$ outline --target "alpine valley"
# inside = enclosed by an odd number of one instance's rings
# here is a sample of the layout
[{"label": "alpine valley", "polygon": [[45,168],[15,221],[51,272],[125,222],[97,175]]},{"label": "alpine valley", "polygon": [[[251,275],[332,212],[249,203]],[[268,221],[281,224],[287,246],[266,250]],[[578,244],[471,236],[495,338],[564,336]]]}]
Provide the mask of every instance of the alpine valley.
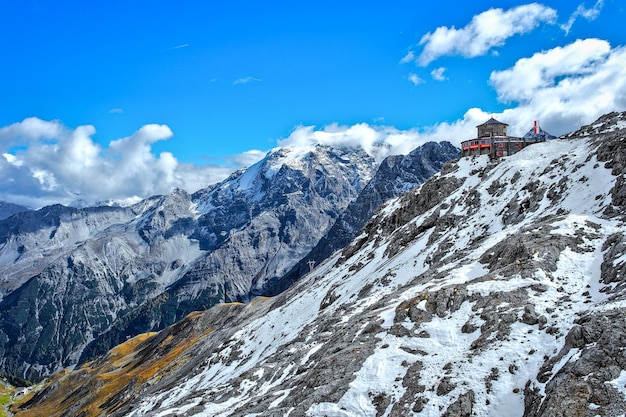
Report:
[{"label": "alpine valley", "polygon": [[[276,416],[624,416],[626,407],[626,113],[612,113],[566,136],[530,146],[511,156],[490,161],[488,155],[458,158],[458,151],[447,143],[425,145],[422,150],[378,164],[363,151],[318,147],[305,150],[277,149],[256,165],[192,196],[180,191],[126,208],[106,207],[78,209],[57,206],[18,213],[0,223],[2,291],[0,344],[3,371],[31,379],[47,378],[10,408],[15,416]],[[303,267],[309,260],[317,261],[308,273]]]}]

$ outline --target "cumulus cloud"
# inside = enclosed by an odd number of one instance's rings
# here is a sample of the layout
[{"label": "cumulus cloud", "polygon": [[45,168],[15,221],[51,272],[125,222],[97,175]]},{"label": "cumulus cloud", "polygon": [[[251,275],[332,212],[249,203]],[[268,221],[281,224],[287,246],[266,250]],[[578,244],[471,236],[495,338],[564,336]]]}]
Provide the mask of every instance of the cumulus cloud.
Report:
[{"label": "cumulus cloud", "polygon": [[439,81],[443,81],[447,80],[447,78],[444,74],[445,70],[446,72],[446,67],[441,67],[431,71],[431,75],[434,80]]},{"label": "cumulus cloud", "polygon": [[267,152],[263,151],[254,149],[255,150],[249,150],[236,155],[225,158],[226,162],[233,164],[238,167],[247,167],[252,165],[264,158]]},{"label": "cumulus cloud", "polygon": [[21,123],[15,123],[5,127],[0,128],[0,150],[4,150],[8,146],[12,146],[15,142],[28,143],[34,140],[43,140],[58,137],[64,130],[63,126],[58,122],[54,121],[45,121],[35,117],[25,118]]},{"label": "cumulus cloud", "polygon": [[513,135],[524,135],[533,125],[533,121],[537,119],[545,130],[557,136],[570,132],[608,112],[626,110],[626,46],[612,47],[607,41],[592,38],[579,40],[520,59],[511,68],[492,72],[489,80],[500,102],[508,105],[507,109],[495,113],[476,108],[469,109],[460,119],[449,123],[440,123],[416,132],[404,132],[407,142],[416,145],[428,140],[448,140],[459,147],[461,141],[473,137],[476,133],[476,126],[493,117],[509,124],[509,133]]},{"label": "cumulus cloud", "polygon": [[412,62],[416,59],[415,55],[415,52],[411,50],[409,50],[407,54],[399,61],[403,64]]},{"label": "cumulus cloud", "polygon": [[418,75],[414,73],[410,73],[408,78],[410,82],[414,85],[418,85],[424,83],[425,81],[418,76]]},{"label": "cumulus cloud", "polygon": [[493,8],[474,16],[469,24],[460,29],[442,26],[437,28],[433,33],[429,32],[422,37],[419,43],[423,48],[420,54],[416,56],[415,51],[410,51],[400,62],[415,62],[421,66],[426,66],[442,56],[458,55],[469,58],[485,55],[494,47],[502,46],[507,39],[515,35],[522,34],[532,31],[541,23],[555,23],[557,16],[557,11],[551,8],[537,3],[532,3],[505,10],[498,8]]},{"label": "cumulus cloud", "polygon": [[509,112],[512,120],[540,118],[557,134],[561,134],[581,124],[586,123],[605,113],[626,108],[626,49],[622,47],[612,48],[607,41],[596,39],[576,40],[568,45],[537,53],[531,57],[518,60],[512,68],[502,71],[493,71],[489,81],[496,90],[499,99],[504,102],[515,103],[516,107]]},{"label": "cumulus cloud", "polygon": [[309,146],[317,144],[360,147],[380,160],[389,155],[404,154],[428,141],[449,141],[458,147],[463,140],[475,137],[476,126],[493,117],[509,124],[509,133],[513,135],[524,135],[533,125],[533,121],[538,120],[544,129],[557,136],[570,132],[606,113],[617,110],[626,110],[626,47],[612,47],[607,41],[596,39],[585,39],[535,54],[531,57],[519,59],[511,68],[491,73],[490,82],[501,102],[509,104],[509,108],[496,113],[477,108],[471,108],[457,121],[439,123],[425,128],[400,131],[392,127],[361,124],[350,126],[331,125],[317,130],[309,125],[296,128],[289,137],[278,142],[282,146]]},{"label": "cumulus cloud", "polygon": [[509,133],[513,135],[524,135],[533,125],[533,121],[538,120],[544,129],[557,136],[570,132],[608,112],[626,110],[626,46],[613,47],[606,41],[598,39],[585,39],[534,54],[530,57],[519,59],[511,68],[492,72],[489,80],[500,102],[510,105],[505,110],[495,113],[476,108],[469,109],[460,119],[449,123],[440,123],[419,131],[403,132],[405,141],[413,146],[428,140],[448,140],[459,147],[461,141],[473,137],[476,133],[476,126],[493,117],[509,124]]},{"label": "cumulus cloud", "polygon": [[572,14],[566,23],[560,26],[562,30],[564,30],[567,35],[575,22],[580,16],[589,21],[596,19],[599,15],[604,4],[604,0],[597,0],[594,6],[588,9],[585,7],[584,3],[580,4],[577,8]]},{"label": "cumulus cloud", "polygon": [[[104,201],[113,201],[124,204],[132,203],[151,195],[167,193],[176,187],[194,191],[224,178],[238,167],[187,164],[181,163],[169,152],[162,152],[156,157],[152,152],[152,145],[157,142],[170,139],[173,134],[167,125],[145,125],[130,136],[112,141],[105,148],[91,140],[96,131],[92,125],[86,125],[71,129],[56,121],[46,121],[36,118],[29,118],[0,129],[0,177],[4,179],[0,184],[0,194],[4,200],[35,207],[55,203],[70,204],[77,199],[89,204]],[[238,162],[246,163],[250,158],[242,157]]]},{"label": "cumulus cloud", "polygon": [[401,130],[394,127],[373,125],[362,123],[349,126],[333,124],[317,130],[312,126],[300,126],[293,130],[289,137],[278,141],[278,145],[282,147],[300,147],[320,145],[349,148],[360,148],[381,162],[386,156],[405,154],[429,141],[441,141],[446,140],[458,146],[474,129],[476,125],[483,122],[487,114],[478,109],[469,109],[462,119],[451,124],[447,123],[441,123],[422,130],[417,129]]},{"label": "cumulus cloud", "polygon": [[288,138],[278,140],[278,145],[282,147],[289,146],[294,147],[299,147],[321,145],[340,147],[361,147],[367,152],[371,153],[375,144],[380,143],[384,136],[384,127],[378,128],[373,127],[366,123],[360,123],[350,126],[346,126],[337,124],[333,124],[326,126],[321,130],[316,130],[314,126],[299,126],[294,129]]}]

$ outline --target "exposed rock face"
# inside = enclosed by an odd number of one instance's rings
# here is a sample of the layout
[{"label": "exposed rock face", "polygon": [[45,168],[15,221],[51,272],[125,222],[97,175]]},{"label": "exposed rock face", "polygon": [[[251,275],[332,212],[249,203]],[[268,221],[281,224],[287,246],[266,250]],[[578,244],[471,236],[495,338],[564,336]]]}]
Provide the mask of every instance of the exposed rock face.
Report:
[{"label": "exposed rock face", "polygon": [[448,142],[429,142],[417,148],[405,156],[391,156],[383,160],[372,179],[366,186],[355,201],[351,202],[327,233],[310,252],[303,257],[287,274],[275,280],[269,281],[261,293],[268,295],[274,295],[281,292],[302,276],[310,271],[309,261],[318,265],[335,251],[342,248],[351,242],[374,213],[382,204],[390,199],[398,196],[423,183],[441,170],[443,164],[460,156],[460,151]]},{"label": "exposed rock face", "polygon": [[[612,173],[621,172],[626,132],[625,114],[618,114],[594,124],[591,132],[531,146],[508,158],[491,163],[486,157],[464,158],[444,166],[442,172],[415,189],[385,204],[350,245],[333,255],[288,290],[273,298],[256,298],[246,305],[224,305],[190,317],[154,336],[133,343],[124,357],[118,347],[102,360],[55,379],[27,404],[13,409],[17,417],[40,415],[89,416],[274,416],[285,415],[330,416],[620,416],[626,413],[625,312],[626,225],[620,211],[621,181]],[[154,364],[148,352],[157,352],[164,360],[140,377],[131,373],[123,384],[101,389],[108,376],[122,376],[138,366],[137,357]],[[80,395],[89,395],[87,403],[70,407]]]},{"label": "exposed rock face", "polygon": [[199,242],[200,249],[206,251],[180,270],[175,280],[160,293],[135,309],[94,340],[83,353],[82,362],[105,352],[113,346],[138,333],[160,329],[179,320],[192,311],[203,310],[222,302],[249,301],[251,294],[259,294],[267,281],[282,275],[309,250],[315,245],[349,203],[355,198],[369,180],[376,165],[375,161],[362,151],[336,149],[320,146],[306,150],[285,148],[274,151],[266,158],[247,170],[235,173],[228,180],[193,195],[192,200],[202,214],[192,220],[177,215],[176,220],[182,227],[191,222],[195,228],[188,235]]},{"label": "exposed rock face", "polygon": [[538,380],[542,382],[550,381],[545,385],[545,396],[538,395],[538,389],[529,384],[526,388],[526,416],[553,416],[568,415],[593,416],[598,415],[598,410],[603,409],[603,415],[622,416],[625,410],[624,395],[626,380],[626,359],[623,353],[626,347],[626,309],[622,308],[600,313],[590,313],[577,320],[565,338],[565,344],[559,353],[547,361],[540,369]]},{"label": "exposed rock face", "polygon": [[3,286],[7,294],[0,303],[0,345],[2,369],[10,373],[33,379],[77,362],[84,346],[107,329],[134,305],[156,295],[174,275],[167,262],[168,255],[190,262],[201,252],[183,236],[178,234],[167,240],[153,236],[154,241],[145,243],[147,226],[156,216],[164,220],[163,233],[171,229],[166,213],[168,205],[184,201],[179,210],[192,214],[190,196],[183,192],[176,192],[170,196],[152,199],[131,208],[104,207],[84,209],[52,206],[33,212],[21,213],[0,224],[0,241],[2,257],[6,261],[2,266]]}]

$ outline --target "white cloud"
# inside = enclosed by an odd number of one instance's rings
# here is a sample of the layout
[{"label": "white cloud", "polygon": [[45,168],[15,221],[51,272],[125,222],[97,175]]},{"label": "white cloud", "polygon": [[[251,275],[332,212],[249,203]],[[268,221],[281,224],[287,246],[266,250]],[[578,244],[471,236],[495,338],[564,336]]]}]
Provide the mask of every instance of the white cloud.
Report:
[{"label": "white cloud", "polygon": [[6,153],[2,154],[2,155],[8,163],[16,166],[20,166],[21,165],[21,161],[17,160],[17,159],[14,155]]},{"label": "white cloud", "polygon": [[604,0],[597,0],[594,6],[589,9],[585,8],[584,3],[580,4],[570,17],[567,23],[560,25],[561,29],[565,31],[568,35],[571,28],[578,17],[582,17],[589,21],[596,19],[599,15],[604,4]]},{"label": "white cloud", "polygon": [[561,134],[591,121],[607,112],[626,109],[626,47],[612,48],[607,41],[596,39],[576,40],[568,45],[535,54],[531,57],[518,60],[514,66],[508,70],[492,72],[490,79],[501,101],[516,103],[517,106],[509,111],[509,116],[513,122],[541,117],[546,130],[554,130],[553,134]]},{"label": "white cloud", "polygon": [[263,80],[254,77],[248,76],[246,77],[242,77],[237,79],[233,81],[233,85],[244,84],[248,83],[252,81],[257,81],[259,82]]},{"label": "white cloud", "polygon": [[401,59],[400,63],[408,63],[413,62],[416,58],[415,56],[415,52],[411,50],[409,50],[407,54]]},{"label": "white cloud", "polygon": [[411,50],[400,62],[407,62],[414,60],[419,66],[426,66],[440,57],[458,55],[469,58],[484,55],[495,47],[502,46],[509,37],[529,32],[542,23],[555,23],[558,13],[553,9],[537,3],[533,3],[515,7],[505,11],[500,8],[493,8],[474,16],[469,24],[460,29],[442,26],[437,28],[434,32],[425,34],[418,44],[423,47],[422,51],[415,59],[415,53]]},{"label": "white cloud", "polygon": [[493,115],[477,108],[472,108],[464,113],[462,118],[451,123],[444,122],[421,129],[400,130],[391,126],[370,125],[366,123],[361,123],[349,126],[333,124],[317,130],[312,126],[300,126],[293,130],[289,137],[277,141],[279,147],[302,147],[320,145],[360,148],[381,162],[386,156],[406,154],[429,141],[448,141],[458,147],[463,140],[470,138],[476,134],[476,126],[487,120]]},{"label": "white cloud", "polygon": [[278,141],[278,145],[282,147],[300,147],[320,145],[343,147],[361,148],[379,161],[390,155],[405,154],[428,141],[437,141],[448,140],[458,145],[467,135],[468,129],[473,129],[476,124],[481,123],[485,113],[472,109],[466,113],[464,119],[453,124],[442,123],[420,132],[416,129],[402,130],[389,126],[370,125],[366,123],[361,123],[350,126],[334,124],[327,126],[320,130],[316,130],[313,126],[299,126],[286,138]]},{"label": "white cloud", "polygon": [[233,163],[235,165],[239,167],[247,167],[252,165],[264,158],[267,152],[259,150],[249,150],[237,155],[225,158],[227,162]]},{"label": "white cloud", "polygon": [[[178,187],[192,192],[222,179],[241,166],[229,167],[180,163],[170,152],[163,152],[156,156],[152,153],[152,144],[171,138],[173,134],[167,125],[146,125],[130,136],[112,141],[105,149],[92,140],[95,130],[94,126],[86,125],[71,129],[64,126],[58,121],[46,121],[35,118],[30,118],[0,129],[0,151],[3,156],[0,160],[0,194],[4,200],[36,207],[54,203],[68,204],[79,199],[89,203],[112,200],[122,203],[131,203],[152,195],[167,193]],[[248,163],[253,152],[236,159],[234,163]]]},{"label": "white cloud", "polygon": [[411,83],[415,85],[418,85],[424,83],[425,81],[418,76],[418,75],[414,73],[410,73],[408,78]]},{"label": "white cloud", "polygon": [[626,46],[612,47],[607,41],[596,39],[585,39],[535,54],[528,58],[519,59],[510,69],[491,72],[490,81],[500,101],[512,105],[503,111],[496,113],[474,108],[467,111],[462,118],[450,123],[440,123],[412,134],[407,141],[416,144],[429,140],[448,140],[459,147],[461,141],[473,137],[476,133],[476,126],[492,117],[509,124],[509,135],[523,135],[532,127],[534,119],[538,121],[545,130],[557,136],[576,130],[582,125],[590,123],[607,112],[626,110]]},{"label": "white cloud", "polygon": [[334,124],[326,126],[321,130],[315,130],[314,126],[299,126],[294,129],[289,137],[277,141],[279,147],[305,147],[309,146],[322,145],[338,147],[344,147],[361,148],[371,155],[375,155],[377,147],[385,142],[385,138],[390,134],[388,130],[393,128],[373,126],[366,123],[361,123],[349,126]]},{"label": "white cloud", "polygon": [[556,87],[562,81],[564,86],[570,85],[574,78],[593,75],[608,57],[611,50],[610,44],[603,40],[595,39],[578,40],[564,47],[557,47],[547,51],[536,53],[531,57],[519,59],[511,69],[491,72],[490,83],[496,88],[499,100],[523,102],[531,100],[538,91]]},{"label": "white cloud", "polygon": [[0,128],[0,150],[5,150],[16,142],[27,143],[33,140],[42,139],[49,139],[57,137],[63,133],[64,128],[58,121],[45,121],[35,117],[29,117],[18,123],[14,123],[8,126]]},{"label": "white cloud", "polygon": [[431,71],[431,75],[434,80],[439,81],[444,81],[448,79],[444,74],[445,70],[446,72],[446,67],[441,67]]},{"label": "white cloud", "polygon": [[108,111],[109,114],[120,114],[124,112],[125,111],[121,108],[113,108]]}]

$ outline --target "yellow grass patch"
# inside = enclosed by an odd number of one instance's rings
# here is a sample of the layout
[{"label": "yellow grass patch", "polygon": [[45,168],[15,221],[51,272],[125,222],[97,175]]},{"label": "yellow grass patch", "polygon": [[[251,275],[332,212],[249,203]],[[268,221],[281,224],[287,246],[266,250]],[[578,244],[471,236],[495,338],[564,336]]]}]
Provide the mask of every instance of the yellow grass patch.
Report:
[{"label": "yellow grass patch", "polygon": [[57,417],[66,416],[67,408],[82,402],[80,409],[73,411],[87,417],[97,417],[110,413],[123,406],[128,399],[123,392],[129,384],[140,385],[150,380],[158,380],[167,375],[187,361],[182,355],[198,341],[198,337],[189,339],[183,338],[177,342],[173,336],[169,335],[156,346],[149,346],[146,352],[141,350],[156,333],[148,333],[137,336],[112,349],[104,359],[94,361],[71,373],[53,377],[48,385],[59,384],[41,404],[25,411],[13,406],[14,417],[38,417],[42,416]]}]

